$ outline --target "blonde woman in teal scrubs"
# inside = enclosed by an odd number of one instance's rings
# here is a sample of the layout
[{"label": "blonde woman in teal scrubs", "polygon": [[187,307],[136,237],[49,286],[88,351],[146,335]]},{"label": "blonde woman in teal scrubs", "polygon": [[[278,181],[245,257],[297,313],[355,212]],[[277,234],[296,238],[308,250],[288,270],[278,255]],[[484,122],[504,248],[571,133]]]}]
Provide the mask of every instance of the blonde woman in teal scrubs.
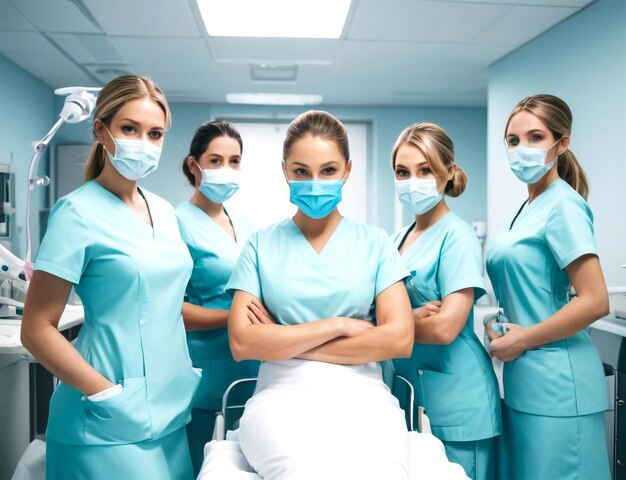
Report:
[{"label": "blonde woman in teal scrubs", "polygon": [[[500,337],[488,326],[492,353],[504,362],[504,407],[503,458],[500,477],[510,479],[606,479],[610,477],[606,444],[603,412],[607,407],[607,390],[600,357],[585,328],[609,312],[607,291],[594,238],[593,215],[586,201],[588,186],[585,175],[569,147],[572,121],[571,111],[565,102],[553,95],[536,95],[522,99],[511,112],[505,128],[505,140],[508,158],[513,173],[528,186],[528,198],[492,243],[487,256],[487,270],[499,303],[510,322],[504,325],[509,330]],[[568,302],[569,287],[574,286],[577,296]]]},{"label": "blonde woman in teal scrubs", "polygon": [[395,234],[394,240],[411,275],[407,284],[414,316],[415,342],[411,359],[394,359],[395,371],[410,379],[416,390],[417,405],[425,407],[434,434],[443,441],[450,460],[462,465],[471,479],[490,479],[496,476],[496,436],[501,433],[500,401],[497,381],[488,355],[474,332],[473,303],[484,294],[481,250],[477,238],[470,226],[448,208],[444,196],[457,197],[464,191],[467,180],[465,173],[455,162],[453,141],[441,127],[427,122],[407,127],[398,138],[392,152],[392,166],[395,176],[396,191],[400,201],[415,217],[415,221]]},{"label": "blonde woman in teal scrubs", "polygon": [[[157,169],[165,132],[171,123],[169,109],[162,91],[147,78],[130,75],[111,80],[100,92],[95,108],[93,130],[97,142],[87,162],[86,183],[55,203],[35,264],[35,269],[25,305],[22,328],[22,344],[61,381],[52,396],[46,438],[46,474],[48,479],[194,479],[184,427],[189,421],[193,396],[200,382],[200,374],[191,367],[182,319],[182,298],[193,266],[187,248],[179,235],[174,209],[164,200],[137,186],[137,181]],[[86,316],[75,345],[68,342],[56,328],[73,285],[84,306]]]},{"label": "blonde woman in teal scrubs", "polygon": [[239,190],[241,173],[242,138],[229,122],[213,121],[201,125],[196,131],[191,143],[189,154],[183,162],[183,172],[195,189],[194,195],[175,209],[182,237],[186,244],[194,262],[193,272],[186,291],[188,301],[183,306],[183,317],[187,331],[187,340],[194,367],[202,369],[202,381],[194,402],[191,421],[186,428],[194,470],[197,476],[202,464],[204,444],[211,440],[216,413],[221,407],[222,396],[230,384],[237,379],[256,376],[258,369],[258,361],[235,362],[229,348],[226,324],[232,297],[224,290],[241,250],[251,232],[251,226],[244,218],[226,209],[223,203]]}]

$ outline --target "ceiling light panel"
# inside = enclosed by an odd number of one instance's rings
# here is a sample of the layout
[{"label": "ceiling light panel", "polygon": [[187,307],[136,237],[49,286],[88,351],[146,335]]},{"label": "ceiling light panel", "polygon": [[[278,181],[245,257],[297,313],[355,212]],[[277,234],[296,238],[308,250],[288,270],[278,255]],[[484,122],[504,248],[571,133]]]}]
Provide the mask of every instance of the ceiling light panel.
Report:
[{"label": "ceiling light panel", "polygon": [[196,0],[207,31],[210,36],[245,37],[308,38],[340,38],[350,6],[351,0],[303,0],[299,1],[289,0]]},{"label": "ceiling light panel", "polygon": [[300,94],[272,93],[226,93],[226,99],[227,103],[242,104],[271,105],[316,105],[321,104],[323,99],[322,95]]}]

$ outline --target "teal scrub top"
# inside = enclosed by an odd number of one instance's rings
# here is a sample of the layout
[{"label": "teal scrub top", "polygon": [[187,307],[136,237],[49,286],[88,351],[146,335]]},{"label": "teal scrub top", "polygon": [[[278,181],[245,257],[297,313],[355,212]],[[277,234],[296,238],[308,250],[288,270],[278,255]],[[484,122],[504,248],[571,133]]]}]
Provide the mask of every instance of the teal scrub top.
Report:
[{"label": "teal scrub top", "polygon": [[[511,322],[528,328],[550,317],[567,303],[570,283],[565,267],[584,254],[599,255],[594,238],[593,215],[586,201],[561,178],[553,183],[529,205],[525,203],[515,219],[502,230],[490,247],[487,258],[487,270],[500,305]],[[587,331],[583,330],[568,338],[527,351],[515,360],[505,363],[503,372],[505,401],[510,408],[527,413],[548,416],[575,416],[600,412],[607,408],[606,384],[600,357]]]},{"label": "teal scrub top", "polygon": [[35,267],[72,283],[84,306],[85,316],[75,347],[85,360],[110,381],[123,384],[124,388],[120,395],[98,402],[90,402],[79,390],[61,382],[51,398],[47,436],[55,441],[74,444],[126,444],[161,438],[183,427],[190,420],[190,408],[201,374],[191,367],[182,319],[182,302],[192,266],[188,250],[180,236],[173,208],[164,200],[144,190],[139,190],[148,204],[153,224],[152,228],[120,199],[95,181],[89,181],[56,203],[51,213],[46,233],[39,250]]},{"label": "teal scrub top", "polygon": [[[230,310],[232,297],[224,290],[241,251],[252,231],[251,225],[238,215],[227,212],[234,230],[236,239],[232,238],[203,211],[190,202],[184,202],[175,209],[182,238],[186,243],[194,263],[192,274],[187,287],[186,294],[190,303],[213,309]],[[187,331],[187,341],[193,365],[203,369],[203,380],[194,401],[194,408],[217,410],[221,409],[222,396],[230,384],[237,379],[256,376],[258,371],[258,362],[234,362],[230,349],[226,327],[217,329],[192,331]]]},{"label": "teal scrub top", "polygon": [[253,234],[244,248],[226,289],[230,292],[237,290],[245,291],[261,299],[278,324],[293,325],[338,316],[357,318],[373,321],[372,308],[376,296],[395,283],[404,279],[408,274],[396,249],[386,233],[378,228],[361,224],[343,217],[320,254],[314,250],[292,219],[288,219]]},{"label": "teal scrub top", "polygon": [[[502,432],[499,390],[491,360],[474,332],[474,318],[472,309],[463,328],[456,339],[450,345],[435,345],[415,344],[411,359],[394,359],[396,372],[408,378],[416,388],[417,403],[424,407],[431,423],[433,434],[445,441],[475,441],[498,435]],[[451,293],[467,288],[473,288],[475,300],[484,295],[481,249],[477,238],[471,227],[453,212],[449,212],[423,233],[403,252],[402,257],[412,276],[406,281],[413,308],[418,308],[431,301],[440,301]],[[414,226],[410,225],[402,229],[394,235],[394,243],[400,248],[407,234]]]},{"label": "teal scrub top", "polygon": [[[186,291],[189,303],[213,309],[230,310],[232,298],[224,289],[242,249],[252,231],[251,226],[237,215],[228,213],[236,236],[236,240],[231,237],[204,212],[193,204],[187,201],[175,208],[182,238],[186,243],[194,263],[192,273]],[[191,357],[195,366],[201,367],[215,359],[232,359],[226,328],[187,332],[187,338]]]}]

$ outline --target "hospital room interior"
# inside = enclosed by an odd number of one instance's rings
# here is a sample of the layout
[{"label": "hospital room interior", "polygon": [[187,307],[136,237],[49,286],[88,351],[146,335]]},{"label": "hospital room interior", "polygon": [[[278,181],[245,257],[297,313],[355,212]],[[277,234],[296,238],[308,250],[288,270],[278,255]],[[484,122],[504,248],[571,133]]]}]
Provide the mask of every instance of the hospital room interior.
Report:
[{"label": "hospital room interior", "polygon": [[[0,0],[0,479],[133,478],[280,479],[626,479],[626,0]],[[299,410],[278,397],[285,382],[316,392]],[[377,437],[376,447],[367,453],[332,445],[356,445]],[[322,442],[313,441],[313,429],[338,421]],[[318,462],[295,451],[297,445],[315,450]],[[342,430],[363,427],[362,442]],[[352,412],[348,398],[369,400]]]}]

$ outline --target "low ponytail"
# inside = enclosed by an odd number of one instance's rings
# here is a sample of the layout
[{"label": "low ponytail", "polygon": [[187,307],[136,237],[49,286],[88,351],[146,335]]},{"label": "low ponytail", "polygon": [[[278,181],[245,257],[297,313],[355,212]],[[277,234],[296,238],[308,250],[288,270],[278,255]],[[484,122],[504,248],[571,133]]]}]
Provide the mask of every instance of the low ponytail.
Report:
[{"label": "low ponytail", "polygon": [[85,166],[84,174],[84,178],[86,182],[94,179],[99,176],[103,169],[105,164],[106,157],[106,153],[104,148],[102,144],[98,143],[93,145],[88,156]]},{"label": "low ponytail", "polygon": [[568,150],[558,157],[557,166],[559,177],[565,181],[574,189],[586,200],[588,199],[589,187],[586,175],[573,153],[569,150]]}]

